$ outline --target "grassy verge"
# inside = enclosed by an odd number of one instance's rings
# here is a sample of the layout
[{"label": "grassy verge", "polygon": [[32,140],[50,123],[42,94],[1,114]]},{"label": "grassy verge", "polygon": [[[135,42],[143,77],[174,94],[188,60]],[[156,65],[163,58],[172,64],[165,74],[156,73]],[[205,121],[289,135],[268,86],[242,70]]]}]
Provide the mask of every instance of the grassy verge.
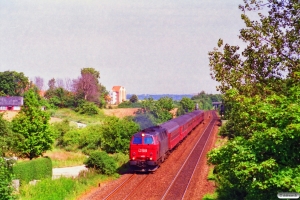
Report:
[{"label": "grassy verge", "polygon": [[218,196],[216,192],[215,193],[209,194],[205,194],[202,199],[203,200],[215,200],[219,197]]},{"label": "grassy verge", "polygon": [[52,161],[52,164],[53,168],[68,167],[72,166],[76,166],[83,165],[84,162],[87,156],[82,153],[78,152],[70,152],[60,149],[54,149],[50,151],[48,151],[43,155],[50,157]]}]

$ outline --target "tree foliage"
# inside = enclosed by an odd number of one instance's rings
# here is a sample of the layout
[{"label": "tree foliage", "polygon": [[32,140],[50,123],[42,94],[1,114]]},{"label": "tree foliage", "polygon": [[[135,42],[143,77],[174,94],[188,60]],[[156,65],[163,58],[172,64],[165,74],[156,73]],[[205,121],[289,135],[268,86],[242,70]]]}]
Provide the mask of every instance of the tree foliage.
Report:
[{"label": "tree foliage", "polygon": [[[170,112],[174,107],[172,98],[168,97],[163,97],[156,101],[152,98],[149,98],[142,101],[142,108],[138,110],[140,114],[147,114],[152,116],[154,116],[150,118],[153,119],[155,124],[159,124],[169,120],[173,118],[172,114]],[[143,115],[146,116],[148,115]]]},{"label": "tree foliage", "polygon": [[177,116],[182,115],[189,112],[193,111],[195,109],[195,105],[194,101],[189,98],[185,97],[183,97],[180,101],[180,103],[179,101],[180,106],[177,111]]},{"label": "tree foliage", "polygon": [[50,105],[51,106],[55,108],[56,107],[61,108],[72,107],[76,107],[78,104],[78,100],[74,94],[72,92],[68,91],[61,87],[55,87],[51,89],[50,88],[46,91],[45,96],[45,97]]},{"label": "tree foliage", "polygon": [[33,90],[30,90],[24,94],[24,105],[21,110],[18,114],[12,121],[12,130],[21,136],[21,139],[17,143],[16,147],[20,155],[31,159],[43,155],[43,153],[51,148],[54,140],[52,131],[50,128],[49,122],[50,116],[45,112],[41,110],[41,106],[39,103],[37,95]]},{"label": "tree foliage", "polygon": [[209,110],[212,109],[212,102],[221,102],[223,99],[221,94],[207,94],[203,91],[202,91],[196,95],[190,98],[196,103],[194,104],[198,103],[199,110],[200,109],[205,110]]},{"label": "tree foliage", "polygon": [[5,95],[14,96],[22,96],[25,91],[29,88],[30,84],[28,77],[25,76],[24,73],[20,72],[10,71],[3,71],[5,72],[0,72],[0,91],[4,93]]},{"label": "tree foliage", "polygon": [[[300,192],[300,158],[299,154],[300,126],[300,88],[300,47],[300,6],[299,2],[294,0],[286,1],[269,1],[265,4],[261,1],[245,1],[245,5],[240,7],[243,12],[242,17],[247,27],[240,30],[240,37],[247,45],[240,55],[238,46],[223,45],[223,40],[219,40],[218,47],[224,46],[222,51],[216,48],[209,55],[212,77],[220,83],[219,90],[223,93],[228,121],[221,130],[221,134],[229,137],[228,143],[222,147],[209,152],[209,162],[215,165],[216,180],[218,184],[219,199],[277,199],[278,192]],[[245,11],[252,11],[263,8],[267,10],[268,15],[259,14],[260,21],[252,21],[245,15]]]},{"label": "tree foliage", "polygon": [[103,136],[101,147],[104,150],[109,153],[114,153],[119,152],[124,153],[128,152],[128,145],[130,141],[132,135],[140,130],[140,128],[135,122],[125,119],[120,119],[116,117],[108,117],[104,120],[102,128],[102,138]]},{"label": "tree foliage", "polygon": [[216,48],[211,52],[209,52],[209,58],[212,72],[211,77],[222,84],[217,88],[224,94],[229,88],[234,88],[238,90],[240,94],[251,96],[258,94],[265,96],[275,92],[284,92],[286,83],[282,80],[285,78],[292,78],[289,80],[294,80],[296,72],[300,72],[300,63],[299,59],[300,51],[299,32],[300,28],[299,19],[299,2],[295,0],[283,1],[284,0],[274,1],[270,1],[263,5],[260,1],[246,1],[245,6],[240,6],[242,11],[266,8],[269,15],[265,16],[259,12],[260,21],[251,21],[246,14],[242,14],[242,18],[246,24],[246,28],[241,29],[239,38],[244,42],[247,43],[247,47],[239,55],[239,47],[226,44],[223,46],[223,40],[219,39],[218,48],[223,47],[223,52]]},{"label": "tree foliage", "polygon": [[138,96],[134,94],[130,97],[129,101],[132,103],[136,103],[138,100]]},{"label": "tree foliage", "polygon": [[14,152],[15,142],[18,138],[18,135],[13,133],[9,125],[9,122],[3,119],[3,114],[0,114],[0,155],[2,156],[6,156],[6,155]]}]

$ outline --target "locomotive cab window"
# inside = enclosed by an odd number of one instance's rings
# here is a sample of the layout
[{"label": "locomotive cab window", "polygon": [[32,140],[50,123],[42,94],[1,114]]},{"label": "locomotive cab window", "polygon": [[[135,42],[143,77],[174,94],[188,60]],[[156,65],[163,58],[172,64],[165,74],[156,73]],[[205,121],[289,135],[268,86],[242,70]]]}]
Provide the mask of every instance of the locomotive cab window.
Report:
[{"label": "locomotive cab window", "polygon": [[140,137],[134,137],[133,140],[133,144],[142,144],[142,138]]},{"label": "locomotive cab window", "polygon": [[153,138],[150,136],[146,136],[144,139],[144,144],[153,144]]}]

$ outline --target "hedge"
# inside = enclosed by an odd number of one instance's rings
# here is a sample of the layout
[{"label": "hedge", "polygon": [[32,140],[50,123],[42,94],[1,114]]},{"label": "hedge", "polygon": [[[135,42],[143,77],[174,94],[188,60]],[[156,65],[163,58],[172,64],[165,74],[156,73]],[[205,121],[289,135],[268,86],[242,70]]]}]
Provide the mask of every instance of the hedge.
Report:
[{"label": "hedge", "polygon": [[27,183],[32,180],[40,180],[44,178],[51,178],[52,176],[52,162],[50,158],[48,157],[44,157],[42,158],[38,158],[33,160],[16,163],[13,167],[13,172],[15,176],[16,179],[20,179],[21,182],[25,182]]}]

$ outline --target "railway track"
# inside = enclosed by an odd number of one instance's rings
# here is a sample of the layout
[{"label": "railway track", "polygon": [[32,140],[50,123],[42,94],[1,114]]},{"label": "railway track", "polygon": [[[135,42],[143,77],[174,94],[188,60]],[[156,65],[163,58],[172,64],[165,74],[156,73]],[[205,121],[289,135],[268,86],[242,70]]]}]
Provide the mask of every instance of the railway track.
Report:
[{"label": "railway track", "polygon": [[[104,196],[103,200],[112,200],[121,199],[123,200],[130,199],[130,198],[138,188],[140,188],[143,183],[149,176],[149,174],[132,174],[131,176],[122,183],[105,197]],[[124,190],[121,190],[125,188],[125,192]]]},{"label": "railway track", "polygon": [[162,198],[161,197],[162,200],[167,199],[184,199],[186,193],[190,184],[191,180],[206,146],[207,141],[208,141],[213,130],[214,125],[217,119],[215,112],[212,112],[212,118],[204,132],[202,136],[201,136],[189,155],[176,175],[165,192]]}]

